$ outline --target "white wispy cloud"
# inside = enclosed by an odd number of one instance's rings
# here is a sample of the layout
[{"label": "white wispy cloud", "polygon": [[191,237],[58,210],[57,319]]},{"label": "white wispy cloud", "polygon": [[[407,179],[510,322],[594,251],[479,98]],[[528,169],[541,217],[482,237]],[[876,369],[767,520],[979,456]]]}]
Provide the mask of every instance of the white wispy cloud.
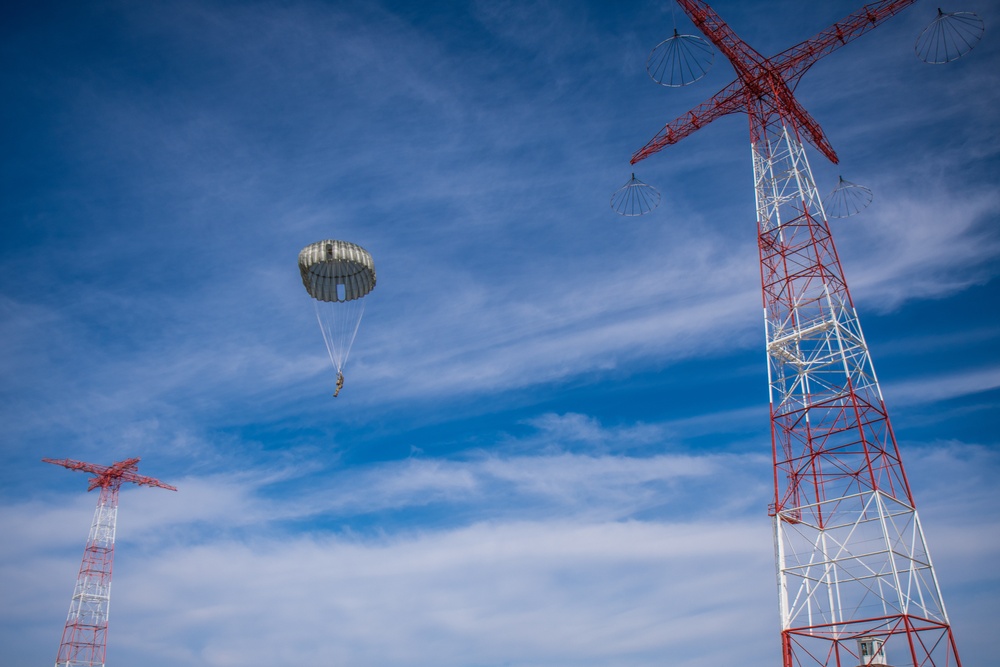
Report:
[{"label": "white wispy cloud", "polygon": [[939,298],[985,282],[996,275],[995,259],[1000,251],[1000,239],[990,223],[1000,217],[1000,197],[995,192],[984,190],[958,193],[926,186],[918,190],[890,185],[882,188],[888,201],[854,226],[848,218],[840,229],[845,268],[855,294],[867,308],[892,309],[909,300]]},{"label": "white wispy cloud", "polygon": [[[262,517],[255,508],[259,479],[225,480],[183,480],[189,496],[180,512],[156,512],[138,502],[138,491],[124,500],[111,629],[116,659],[158,664],[220,665],[335,660],[361,665],[482,664],[660,664],[665,654],[684,667],[769,659],[777,633],[770,529],[762,508],[724,516],[698,517],[683,503],[667,505],[660,521],[608,520],[578,511],[542,520],[529,504],[514,515],[443,528],[335,535],[316,530],[290,535],[280,527],[285,516]],[[989,640],[973,633],[981,624],[965,612],[962,591],[1000,553],[992,502],[996,454],[987,448],[954,442],[910,447],[908,462],[918,499],[937,509],[923,516],[945,588],[959,634],[973,652]],[[593,490],[610,483],[631,496],[642,497],[652,477],[676,479],[682,496],[699,492],[706,476],[710,480],[703,504],[746,503],[746,486],[732,483],[749,466],[767,483],[768,461],[708,454],[685,461],[613,460],[570,456],[474,463],[466,469],[466,479],[490,477],[508,482],[512,498],[556,497],[578,509],[591,505]],[[54,643],[77,555],[42,556],[54,546],[8,525],[4,532],[25,537],[19,550],[4,549],[0,568],[7,573],[31,557],[48,580],[27,579],[13,587],[32,586],[32,604],[6,613],[5,632],[24,627],[40,639],[47,624]],[[455,470],[387,464],[360,476],[371,497],[404,497],[416,505],[427,492],[455,486]],[[208,515],[221,526],[263,520],[269,524],[247,538],[197,529]],[[69,521],[63,510],[35,505],[29,512],[38,525]],[[716,642],[720,630],[736,634],[733,642]],[[460,494],[451,502],[466,503],[469,496]],[[948,519],[960,508],[962,521]],[[177,539],[186,532],[198,540]]]},{"label": "white wispy cloud", "polygon": [[971,370],[930,376],[891,384],[885,389],[891,404],[908,405],[929,404],[987,391],[1000,387],[1000,368],[996,366]]},{"label": "white wispy cloud", "polygon": [[[750,581],[723,565],[740,556],[762,575],[769,574],[769,540],[745,525],[723,524],[714,527],[641,524],[528,524],[480,524],[449,533],[367,544],[332,539],[296,540],[283,544],[222,544],[163,554],[148,563],[142,577],[120,579],[121,605],[132,608],[117,630],[125,638],[120,652],[153,650],[167,660],[199,664],[257,663],[330,659],[357,664],[531,664],[539,660],[563,664],[608,664],[628,656],[639,664],[654,664],[665,649],[689,665],[705,665],[712,657],[690,643],[706,643],[716,628],[701,622],[704,615],[719,614],[720,623],[756,592],[767,593],[770,583]],[[766,621],[762,618],[740,637],[764,653]],[[699,562],[706,574],[696,582],[670,571]],[[170,640],[177,635],[197,637],[182,646]],[[161,605],[179,612],[163,617]],[[680,600],[686,601],[687,613],[678,610]],[[276,635],[284,638],[280,645],[269,639]]]}]

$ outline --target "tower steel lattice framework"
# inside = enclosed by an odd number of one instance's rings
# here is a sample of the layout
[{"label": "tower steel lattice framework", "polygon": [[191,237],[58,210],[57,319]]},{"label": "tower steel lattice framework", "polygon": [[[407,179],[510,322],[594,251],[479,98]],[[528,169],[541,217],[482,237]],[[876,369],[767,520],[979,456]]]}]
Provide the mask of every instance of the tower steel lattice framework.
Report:
[{"label": "tower steel lattice framework", "polygon": [[814,37],[767,59],[739,38],[707,3],[697,0],[677,0],[687,15],[732,64],[738,77],[715,96],[669,124],[631,158],[634,164],[728,113],[743,112],[749,117],[766,338],[775,491],[772,509],[778,580],[783,667],[878,665],[960,667],[960,658],[886,408],[804,147],[806,141],[836,164],[837,156],[821,128],[792,95],[795,85],[812,64],[900,12],[916,0],[885,0],[869,4]]},{"label": "tower steel lattice framework", "polygon": [[93,474],[87,491],[100,488],[99,497],[55,663],[55,667],[103,667],[106,655],[109,609],[119,489],[125,482],[177,491],[175,487],[136,473],[139,457],[116,462],[109,466],[86,463],[67,459],[46,459],[42,461]]}]

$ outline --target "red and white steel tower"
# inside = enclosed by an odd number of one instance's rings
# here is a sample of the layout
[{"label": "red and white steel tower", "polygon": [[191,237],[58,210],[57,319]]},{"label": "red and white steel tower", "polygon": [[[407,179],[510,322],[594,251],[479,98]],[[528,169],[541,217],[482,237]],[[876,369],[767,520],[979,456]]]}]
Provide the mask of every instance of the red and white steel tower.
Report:
[{"label": "red and white steel tower", "polygon": [[774,521],[783,667],[875,665],[961,667],[958,651],[879,385],[802,142],[809,143],[835,163],[838,158],[820,127],[792,95],[797,82],[813,63],[881,24],[916,0],[887,0],[871,3],[810,39],[767,59],[739,38],[708,4],[699,0],[677,0],[687,15],[732,64],[738,77],[715,96],[669,124],[631,159],[634,164],[724,115],[743,111],[749,118],[766,335],[775,493],[771,512]]},{"label": "red and white steel tower", "polygon": [[177,489],[156,479],[136,474],[139,458],[126,459],[107,466],[87,463],[66,459],[46,459],[42,461],[95,475],[90,481],[88,491],[100,487],[100,495],[86,546],[54,667],[101,667],[105,664],[112,571],[119,489],[125,482],[177,491]]}]

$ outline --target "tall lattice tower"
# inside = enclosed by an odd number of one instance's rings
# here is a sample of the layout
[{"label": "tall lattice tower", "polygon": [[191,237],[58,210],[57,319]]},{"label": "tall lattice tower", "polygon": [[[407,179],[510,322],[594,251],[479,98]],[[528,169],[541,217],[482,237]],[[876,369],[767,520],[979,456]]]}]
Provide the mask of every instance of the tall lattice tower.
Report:
[{"label": "tall lattice tower", "polygon": [[163,483],[156,479],[136,474],[139,458],[128,459],[105,466],[65,459],[59,460],[45,458],[43,461],[96,475],[90,480],[88,491],[100,487],[100,495],[86,546],[54,667],[103,667],[105,663],[112,570],[119,490],[125,482],[177,491],[175,487]]},{"label": "tall lattice tower", "polygon": [[793,97],[794,86],[812,64],[901,11],[916,0],[888,0],[872,3],[812,38],[768,59],[742,41],[707,3],[697,0],[677,0],[696,26],[732,63],[738,78],[709,100],[669,124],[631,159],[633,164],[724,115],[741,111],[749,117],[766,334],[775,489],[772,509],[777,561],[783,667],[875,665],[961,667],[957,648],[887,412],[803,144],[808,142],[835,163],[838,159],[818,124]]}]

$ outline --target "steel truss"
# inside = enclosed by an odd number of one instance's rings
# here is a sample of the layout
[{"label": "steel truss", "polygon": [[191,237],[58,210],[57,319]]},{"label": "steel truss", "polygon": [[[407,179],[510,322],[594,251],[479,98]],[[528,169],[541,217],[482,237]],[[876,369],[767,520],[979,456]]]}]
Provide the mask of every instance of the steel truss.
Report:
[{"label": "steel truss", "polygon": [[883,399],[803,145],[803,139],[836,164],[838,157],[820,127],[792,93],[802,76],[817,61],[871,31],[912,4],[916,0],[875,0],[814,36],[768,59],[749,45],[703,0],[676,0],[694,24],[732,64],[738,77],[709,100],[669,123],[630,159],[633,165],[729,113],[747,113],[750,123],[767,350],[775,492],[771,513],[774,519],[784,667],[846,667],[893,664],[897,667],[960,667],[961,663]]},{"label": "steel truss", "polygon": [[102,487],[74,591],[55,664],[56,667],[86,667],[103,666],[105,662],[115,535],[120,483]]},{"label": "steel truss", "polygon": [[[750,113],[759,246],[766,332],[775,488],[773,507],[784,667],[873,665],[960,666],[955,641],[869,353],[847,285],[803,145],[794,127],[774,113]],[[882,648],[877,655],[861,657],[860,640],[875,638]]]},{"label": "steel truss", "polygon": [[154,478],[137,474],[138,458],[124,459],[109,466],[66,459],[51,459],[45,458],[44,462],[95,475],[89,481],[88,491],[100,487],[100,493],[56,659],[55,667],[104,667],[106,654],[112,572],[119,492],[123,483],[128,483],[176,491],[177,489]]}]

